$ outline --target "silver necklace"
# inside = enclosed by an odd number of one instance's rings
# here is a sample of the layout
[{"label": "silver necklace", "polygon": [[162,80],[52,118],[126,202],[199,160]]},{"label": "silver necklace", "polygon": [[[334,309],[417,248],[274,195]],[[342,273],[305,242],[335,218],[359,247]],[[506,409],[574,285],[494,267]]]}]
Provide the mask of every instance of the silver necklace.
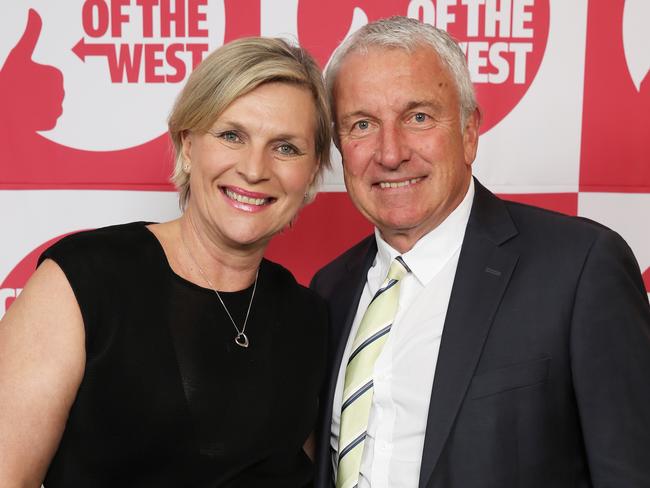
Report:
[{"label": "silver necklace", "polygon": [[256,290],[259,272],[259,266],[256,272],[253,289],[246,313],[244,322],[241,331],[237,326],[232,316],[219,293],[208,278],[190,251],[185,241],[184,237],[182,237],[183,244],[187,253],[197,268],[202,277],[217,296],[223,308],[227,314],[231,322],[237,333],[234,339],[235,344],[243,348],[249,347],[249,340],[245,332],[246,327]]}]

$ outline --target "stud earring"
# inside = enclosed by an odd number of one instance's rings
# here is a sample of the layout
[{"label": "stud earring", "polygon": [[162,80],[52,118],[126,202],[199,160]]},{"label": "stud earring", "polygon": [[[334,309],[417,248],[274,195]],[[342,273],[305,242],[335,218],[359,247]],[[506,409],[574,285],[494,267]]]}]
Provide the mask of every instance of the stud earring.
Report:
[{"label": "stud earring", "polygon": [[188,174],[190,173],[190,164],[187,162],[185,162],[182,168],[185,173]]}]

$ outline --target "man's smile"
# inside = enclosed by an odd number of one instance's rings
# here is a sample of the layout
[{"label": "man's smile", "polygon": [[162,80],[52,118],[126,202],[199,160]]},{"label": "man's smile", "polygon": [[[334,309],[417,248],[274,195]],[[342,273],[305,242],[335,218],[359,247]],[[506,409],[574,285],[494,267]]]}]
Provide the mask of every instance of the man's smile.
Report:
[{"label": "man's smile", "polygon": [[395,188],[400,188],[410,186],[415,184],[422,180],[425,177],[419,177],[398,181],[382,181],[376,184],[382,189]]}]

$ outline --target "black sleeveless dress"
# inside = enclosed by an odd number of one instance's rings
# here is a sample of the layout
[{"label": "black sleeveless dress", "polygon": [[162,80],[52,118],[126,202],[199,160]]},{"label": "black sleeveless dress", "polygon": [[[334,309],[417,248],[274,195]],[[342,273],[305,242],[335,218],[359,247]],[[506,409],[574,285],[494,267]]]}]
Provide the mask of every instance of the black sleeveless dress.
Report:
[{"label": "black sleeveless dress", "polygon": [[[50,466],[44,484],[45,488],[202,487],[308,487],[313,469],[301,446],[313,428],[317,411],[317,398],[323,378],[326,358],[326,311],[324,303],[309,290],[299,285],[287,270],[267,260],[262,261],[256,292],[246,331],[251,345],[245,350],[234,343],[236,332],[213,291],[197,286],[172,272],[157,238],[140,222],[69,235],[43,253],[40,260],[51,258],[63,269],[81,308],[86,334],[86,368],[58,450]],[[242,324],[252,289],[222,295],[236,322]]]}]

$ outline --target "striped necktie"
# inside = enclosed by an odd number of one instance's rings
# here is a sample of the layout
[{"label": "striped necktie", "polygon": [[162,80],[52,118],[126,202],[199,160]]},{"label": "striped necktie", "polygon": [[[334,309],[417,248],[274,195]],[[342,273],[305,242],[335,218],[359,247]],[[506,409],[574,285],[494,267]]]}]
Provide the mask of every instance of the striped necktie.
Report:
[{"label": "striped necktie", "polygon": [[355,488],[357,484],[367,430],[369,414],[373,396],[373,384],[372,375],[375,362],[381,352],[388,337],[398,306],[400,281],[410,270],[399,255],[392,263],[386,279],[374,296],[364,314],[353,343],[350,356],[346,367],[339,439],[338,464],[336,488]]}]

